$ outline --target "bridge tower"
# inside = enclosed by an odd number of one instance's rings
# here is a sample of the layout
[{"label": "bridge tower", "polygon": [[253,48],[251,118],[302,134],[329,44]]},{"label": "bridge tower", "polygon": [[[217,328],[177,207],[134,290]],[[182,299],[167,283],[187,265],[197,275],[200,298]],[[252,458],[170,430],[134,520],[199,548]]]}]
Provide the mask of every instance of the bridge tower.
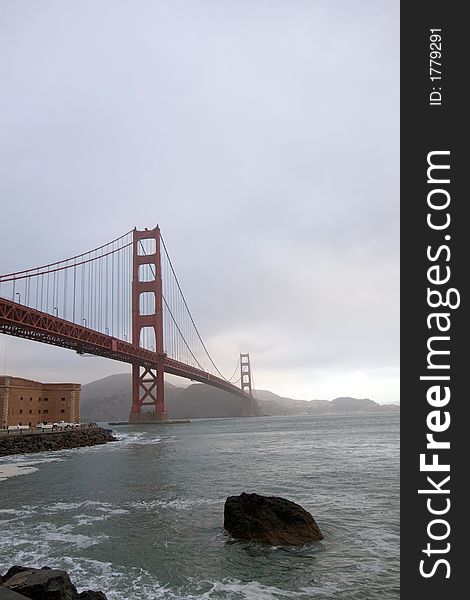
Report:
[{"label": "bridge tower", "polygon": [[250,361],[250,357],[248,353],[240,353],[241,390],[249,397],[249,402],[244,411],[244,416],[254,416],[260,413],[257,399],[253,396],[252,375]]},{"label": "bridge tower", "polygon": [[252,388],[252,382],[250,362],[250,358],[248,353],[245,354],[241,353],[240,356],[241,383],[241,390],[251,397],[253,397]]},{"label": "bridge tower", "polygon": [[[164,399],[164,367],[163,322],[162,281],[160,230],[158,226],[154,230],[133,231],[133,266],[132,289],[132,345],[142,347],[142,333],[145,328],[153,329],[155,341],[156,366],[143,365],[137,362],[132,364],[132,402],[129,420],[132,423],[167,420]],[[146,304],[153,307],[153,311],[146,315],[142,309],[144,304],[141,300],[143,294],[151,294],[151,299]],[[142,412],[142,406],[153,406],[153,411],[147,412]]]}]

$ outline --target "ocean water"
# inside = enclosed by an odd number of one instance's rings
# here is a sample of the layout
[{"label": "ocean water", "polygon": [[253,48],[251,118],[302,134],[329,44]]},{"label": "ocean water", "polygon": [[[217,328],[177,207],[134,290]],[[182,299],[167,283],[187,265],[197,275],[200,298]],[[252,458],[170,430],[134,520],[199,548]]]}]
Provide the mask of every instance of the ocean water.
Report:
[{"label": "ocean water", "polygon": [[[351,416],[281,417],[205,420],[173,426],[120,426],[113,428],[120,441],[101,446],[0,459],[0,572],[15,564],[66,568],[79,590],[90,588],[104,591],[110,600],[260,600],[283,599],[391,600],[399,597],[399,416],[372,414]],[[231,540],[223,528],[223,509],[225,497],[245,491],[282,496],[297,502],[312,513],[324,535],[324,540],[301,547],[270,547]]]}]

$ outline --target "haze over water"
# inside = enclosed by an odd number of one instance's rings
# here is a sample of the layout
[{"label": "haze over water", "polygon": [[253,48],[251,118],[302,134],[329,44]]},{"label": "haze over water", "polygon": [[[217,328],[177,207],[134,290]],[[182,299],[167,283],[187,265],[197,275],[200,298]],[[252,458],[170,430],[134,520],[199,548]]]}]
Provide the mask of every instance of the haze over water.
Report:
[{"label": "haze over water", "polygon": [[[101,589],[112,600],[190,600],[195,599],[260,600],[302,598],[349,600],[391,600],[399,597],[399,416],[387,414],[345,416],[280,417],[245,419],[201,420],[179,426],[115,427],[120,442],[95,447],[0,459],[0,571],[14,564],[67,568],[78,588]],[[326,539],[300,548],[279,548],[232,541],[223,528],[223,508],[225,497],[244,491],[283,496],[299,503],[313,514]]]}]

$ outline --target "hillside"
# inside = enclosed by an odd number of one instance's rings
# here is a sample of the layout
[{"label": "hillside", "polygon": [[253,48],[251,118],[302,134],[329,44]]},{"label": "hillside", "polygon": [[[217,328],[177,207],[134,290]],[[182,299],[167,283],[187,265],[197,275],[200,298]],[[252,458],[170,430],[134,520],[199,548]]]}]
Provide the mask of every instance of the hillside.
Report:
[{"label": "hillside", "polygon": [[[81,411],[81,420],[89,421],[127,420],[131,403],[131,373],[122,373],[124,374],[113,375],[90,383],[82,386],[80,409]],[[174,397],[178,396],[182,389],[165,381],[165,397],[167,405],[171,404]]]},{"label": "hillside", "polygon": [[[184,388],[165,382],[165,401],[169,417],[174,419],[195,418],[235,417],[242,415],[242,399],[231,394],[203,384],[192,384]],[[131,401],[131,376],[128,372],[107,377],[82,386],[81,401],[81,420],[88,421],[127,420]],[[362,399],[343,397],[332,400],[298,400],[279,396],[267,390],[257,390],[256,395],[260,402],[261,415],[288,415],[378,411],[383,412],[399,412],[399,405],[380,405],[369,399]]]},{"label": "hillside", "polygon": [[372,412],[376,411],[387,412],[399,412],[399,405],[381,405],[372,400],[365,398],[361,399],[350,397],[341,397],[330,400],[317,399],[309,401],[299,400],[278,396],[271,392],[263,390],[257,390],[256,394],[261,403],[261,407],[264,414],[281,415],[318,414],[333,412],[339,413],[348,412]]}]

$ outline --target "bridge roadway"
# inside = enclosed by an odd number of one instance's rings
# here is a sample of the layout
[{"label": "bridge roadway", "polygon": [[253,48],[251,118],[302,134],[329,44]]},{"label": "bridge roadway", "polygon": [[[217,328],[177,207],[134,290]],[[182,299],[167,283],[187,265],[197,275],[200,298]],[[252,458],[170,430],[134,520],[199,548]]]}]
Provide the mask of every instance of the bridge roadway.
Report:
[{"label": "bridge roadway", "polygon": [[0,297],[0,333],[33,340],[52,345],[71,349],[80,354],[91,354],[131,364],[137,364],[150,368],[156,368],[159,361],[164,361],[164,372],[210,385],[234,394],[241,398],[248,400],[247,396],[241,389],[221,378],[202,370],[170,358],[165,354],[159,355],[149,350],[135,346],[130,343],[46,313],[28,307]]}]

